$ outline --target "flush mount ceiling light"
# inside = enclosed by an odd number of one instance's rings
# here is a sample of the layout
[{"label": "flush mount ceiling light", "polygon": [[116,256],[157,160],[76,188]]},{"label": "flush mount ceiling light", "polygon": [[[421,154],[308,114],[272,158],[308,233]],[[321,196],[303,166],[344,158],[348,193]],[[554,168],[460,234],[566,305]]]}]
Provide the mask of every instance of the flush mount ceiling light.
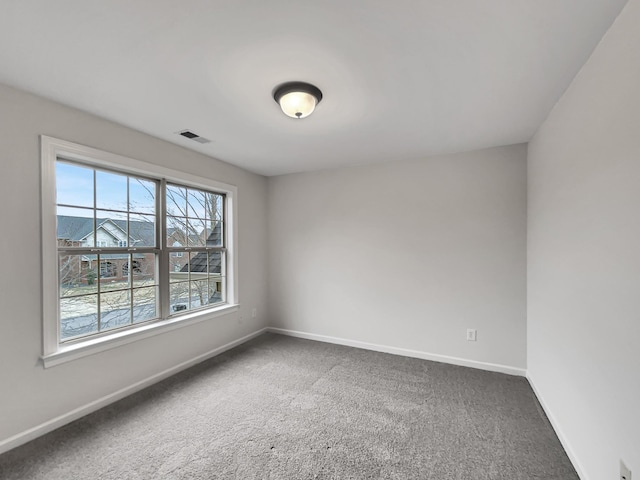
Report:
[{"label": "flush mount ceiling light", "polygon": [[314,110],[317,105],[322,99],[322,93],[316,86],[303,82],[289,82],[281,85],[276,88],[273,93],[273,97],[287,116],[294,118],[304,118],[310,115]]}]

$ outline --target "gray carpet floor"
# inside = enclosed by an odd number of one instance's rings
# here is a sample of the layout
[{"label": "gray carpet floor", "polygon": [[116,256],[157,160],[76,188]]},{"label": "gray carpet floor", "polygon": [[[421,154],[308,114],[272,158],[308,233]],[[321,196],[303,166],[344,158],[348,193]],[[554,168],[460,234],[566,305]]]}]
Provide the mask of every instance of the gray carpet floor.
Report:
[{"label": "gray carpet floor", "polygon": [[416,479],[458,480],[515,479],[576,480],[577,476],[525,378],[270,334],[266,334],[0,456],[0,478],[5,480],[24,479],[68,480],[75,479]]}]

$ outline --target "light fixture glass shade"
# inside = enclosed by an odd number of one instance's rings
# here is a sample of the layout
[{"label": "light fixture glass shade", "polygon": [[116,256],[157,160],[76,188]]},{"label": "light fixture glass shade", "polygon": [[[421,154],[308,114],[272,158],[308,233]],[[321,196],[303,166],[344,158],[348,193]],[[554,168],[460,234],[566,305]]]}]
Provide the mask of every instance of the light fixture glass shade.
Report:
[{"label": "light fixture glass shade", "polygon": [[276,88],[273,93],[273,98],[280,106],[283,112],[288,116],[294,118],[304,118],[310,115],[314,110],[323,97],[322,93],[316,86],[303,82],[289,82],[281,85]]},{"label": "light fixture glass shade", "polygon": [[297,118],[305,118],[313,112],[317,103],[316,97],[315,97],[309,93],[303,92],[292,92],[284,95],[280,98],[279,103],[283,112],[290,117]]}]

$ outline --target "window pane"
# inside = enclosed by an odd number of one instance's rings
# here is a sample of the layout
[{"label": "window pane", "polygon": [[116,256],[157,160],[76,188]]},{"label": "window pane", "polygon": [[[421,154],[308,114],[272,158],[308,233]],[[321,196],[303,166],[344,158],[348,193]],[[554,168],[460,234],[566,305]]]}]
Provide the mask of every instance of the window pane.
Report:
[{"label": "window pane", "polygon": [[130,214],[129,221],[129,246],[134,247],[152,247],[156,245],[155,231],[156,217],[153,215],[148,215]]},{"label": "window pane", "polygon": [[57,206],[57,237],[58,247],[62,248],[75,247],[91,247],[95,246],[94,239],[94,211],[89,209],[63,207]]},{"label": "window pane", "polygon": [[207,231],[207,235],[206,246],[223,246],[223,223],[219,221],[209,223]]},{"label": "window pane", "polygon": [[97,308],[97,295],[87,295],[87,296],[64,298],[60,299],[60,332],[61,340],[69,339],[73,337],[95,333],[98,331]]},{"label": "window pane", "polygon": [[212,275],[209,280],[210,295],[209,300],[211,304],[215,303],[219,303],[225,301],[224,287],[225,283],[225,277],[217,275]]},{"label": "window pane", "polygon": [[134,287],[138,287],[155,285],[157,283],[156,278],[156,260],[154,254],[133,254],[131,262],[131,270],[129,269],[129,265],[125,265],[127,273],[130,273]]},{"label": "window pane", "polygon": [[210,285],[215,289],[215,293],[212,298],[211,303],[215,303],[225,301],[225,291],[224,291],[226,279],[225,274],[225,261],[226,257],[225,252],[209,252],[209,257],[208,261],[209,265],[209,279]]},{"label": "window pane", "polygon": [[224,252],[208,252],[208,272],[211,274],[220,274],[224,272],[223,264],[224,260]]},{"label": "window pane", "polygon": [[130,284],[128,275],[126,272],[126,266],[129,262],[129,254],[103,254],[99,256],[100,260],[99,265],[99,275],[100,291],[106,291],[119,290],[129,288]]},{"label": "window pane", "polygon": [[216,290],[216,286],[215,282],[209,282],[208,285],[208,304],[214,304],[219,302],[220,300],[219,294]]},{"label": "window pane", "polygon": [[218,216],[218,204],[220,197],[220,195],[210,192],[203,192],[205,197],[205,203],[207,210],[207,220],[221,220]]},{"label": "window pane", "polygon": [[205,197],[204,192],[198,190],[188,189],[187,198],[187,216],[190,217],[204,219],[205,217],[206,208]]},{"label": "window pane", "polygon": [[208,263],[208,252],[189,252],[189,263],[187,268],[190,273],[190,280],[207,279]]},{"label": "window pane", "polygon": [[133,212],[140,213],[155,214],[156,185],[155,182],[134,177],[129,177],[129,210]]},{"label": "window pane", "polygon": [[93,169],[58,161],[56,164],[56,194],[57,198],[56,203],[61,204],[93,208],[94,204],[94,198],[93,193],[94,189],[93,176]]},{"label": "window pane", "polygon": [[181,271],[187,268],[188,256],[185,252],[173,252],[169,254],[169,273],[171,282],[187,280],[188,278],[188,273]]},{"label": "window pane", "polygon": [[122,276],[122,268],[123,258],[113,258],[118,256],[116,255],[101,255],[99,261],[98,266],[101,289],[106,289],[108,283],[114,283],[125,280]]},{"label": "window pane", "polygon": [[175,283],[184,281],[188,281],[189,277],[188,268],[189,268],[188,261],[188,253],[184,252],[175,252],[170,254],[170,271],[169,273],[170,283]]},{"label": "window pane", "polygon": [[96,247],[109,248],[113,248],[125,245],[128,240],[127,231],[127,213],[102,211],[98,210],[96,213]]},{"label": "window pane", "polygon": [[157,287],[149,287],[147,288],[133,289],[134,300],[133,307],[133,323],[137,323],[153,319],[157,317],[156,307],[157,303],[156,299],[157,293]]},{"label": "window pane", "polygon": [[189,301],[189,282],[183,282],[181,283],[177,283],[171,284],[170,289],[170,299],[171,313],[176,313],[188,309]]},{"label": "window pane", "polygon": [[97,275],[95,257],[94,260],[84,255],[75,255],[59,254],[59,281],[60,297],[65,297],[92,294],[97,292]]},{"label": "window pane", "polygon": [[176,246],[182,246],[184,247],[188,245],[187,236],[187,219],[184,217],[179,217],[167,216],[167,245]]},{"label": "window pane", "polygon": [[216,221],[222,220],[222,202],[223,196],[209,192],[206,193],[207,215],[207,219],[211,220]]},{"label": "window pane", "polygon": [[96,208],[103,209],[126,211],[128,203],[127,200],[127,176],[110,172],[96,170]]},{"label": "window pane", "polygon": [[109,292],[100,294],[100,331],[104,331],[115,328],[121,327],[131,323],[131,290],[121,290],[123,291]]},{"label": "window pane", "polygon": [[186,217],[187,215],[186,198],[187,200],[186,188],[171,185],[167,185],[166,190],[166,204],[167,214],[169,215],[181,217]]},{"label": "window pane", "polygon": [[193,309],[209,304],[209,296],[208,283],[207,279],[190,282],[190,308]]},{"label": "window pane", "polygon": [[204,246],[206,239],[206,222],[201,219],[194,219],[188,218],[188,229],[189,233],[188,240],[188,246]]}]

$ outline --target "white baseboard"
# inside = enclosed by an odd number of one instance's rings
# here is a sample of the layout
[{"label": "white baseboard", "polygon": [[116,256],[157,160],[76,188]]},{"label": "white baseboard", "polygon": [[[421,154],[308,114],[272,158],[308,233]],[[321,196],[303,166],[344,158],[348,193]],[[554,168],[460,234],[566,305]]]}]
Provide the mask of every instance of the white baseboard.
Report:
[{"label": "white baseboard", "polygon": [[386,353],[428,360],[496,372],[519,376],[526,376],[526,370],[519,368],[503,365],[477,361],[455,357],[401,348],[369,343],[359,341],[328,336],[272,327],[267,327],[267,331],[274,333],[312,340],[348,346]]},{"label": "white baseboard", "polygon": [[554,416],[545,402],[541,394],[532,378],[531,374],[527,371],[526,377],[534,393],[543,409],[564,449],[578,475],[581,480],[589,480],[589,478],[570,445],[570,444],[566,436],[560,427],[559,423]]},{"label": "white baseboard", "polygon": [[250,340],[264,333],[268,329],[264,328],[198,356],[147,378],[87,404],[6,439],[0,441],[0,454],[8,451],[27,442],[45,434],[132,394],[199,363],[213,357]]}]

